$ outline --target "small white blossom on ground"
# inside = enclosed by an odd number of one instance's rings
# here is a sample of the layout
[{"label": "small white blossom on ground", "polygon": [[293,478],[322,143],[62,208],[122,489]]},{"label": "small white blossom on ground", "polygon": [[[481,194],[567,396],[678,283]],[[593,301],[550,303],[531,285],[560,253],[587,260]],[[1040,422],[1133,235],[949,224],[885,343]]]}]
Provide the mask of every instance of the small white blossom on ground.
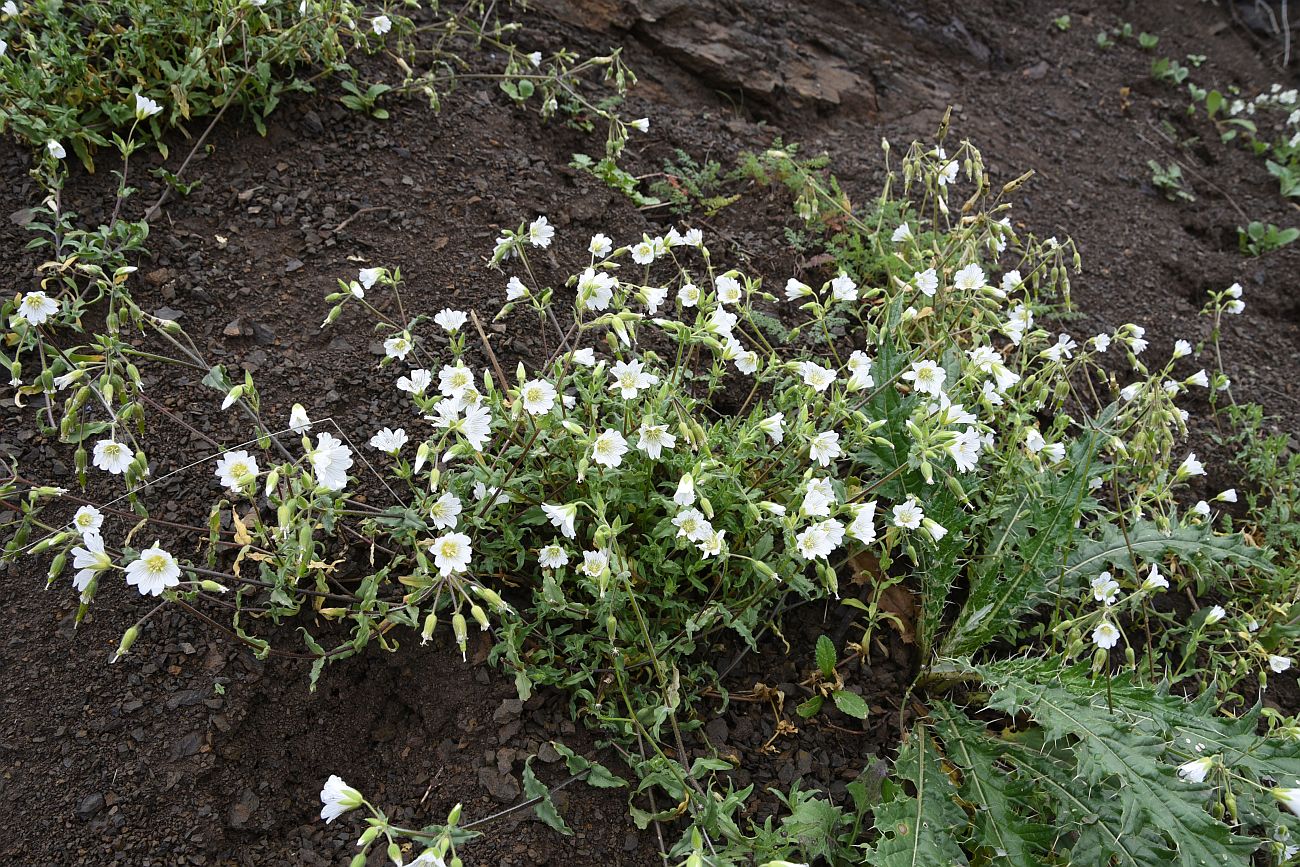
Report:
[{"label": "small white blossom on ground", "polygon": [[605,429],[596,439],[592,447],[592,459],[600,465],[612,468],[616,468],[621,465],[623,456],[628,450],[627,442],[618,431],[611,429]]},{"label": "small white blossom on ground", "polygon": [[256,459],[245,450],[239,450],[226,453],[218,462],[214,471],[221,484],[233,492],[238,493],[252,480],[258,475],[258,465]]},{"label": "small white blossom on ground", "polygon": [[93,451],[93,462],[96,467],[109,473],[115,475],[124,473],[133,460],[133,454],[128,447],[113,440],[109,439],[98,441],[95,445]]},{"label": "small white blossom on ground", "polygon": [[50,316],[58,312],[61,304],[55,299],[49,298],[43,291],[35,291],[25,294],[18,306],[18,313],[24,320],[33,325],[40,325],[45,323]]},{"label": "small white blossom on ground", "polygon": [[181,572],[179,564],[171,554],[164,550],[155,542],[152,547],[141,552],[138,558],[126,566],[126,584],[137,587],[142,595],[159,596],[166,589],[178,585]]},{"label": "small white blossom on ground", "polygon": [[344,813],[361,805],[363,801],[361,794],[356,790],[350,787],[337,775],[330,775],[319,795],[323,804],[320,816],[328,824]]},{"label": "small white blossom on ground", "polygon": [[392,429],[385,427],[374,434],[368,443],[378,450],[391,454],[395,454],[407,443],[408,439],[406,432],[402,428]]},{"label": "small white blossom on ground", "polygon": [[468,569],[472,553],[470,537],[462,533],[450,533],[439,537],[434,540],[431,547],[434,557],[435,564],[439,570],[441,576],[445,577],[451,574],[463,572]]}]

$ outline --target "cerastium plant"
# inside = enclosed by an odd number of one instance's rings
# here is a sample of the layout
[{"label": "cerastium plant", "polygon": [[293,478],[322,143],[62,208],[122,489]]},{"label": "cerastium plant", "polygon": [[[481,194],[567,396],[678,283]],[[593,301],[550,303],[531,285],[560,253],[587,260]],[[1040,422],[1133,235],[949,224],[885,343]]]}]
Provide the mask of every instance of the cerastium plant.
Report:
[{"label": "cerastium plant", "polygon": [[[672,228],[657,237],[581,239],[588,263],[558,286],[539,281],[534,251],[570,244],[543,216],[502,233],[487,261],[501,272],[506,316],[530,318],[547,337],[546,353],[506,371],[472,313],[413,308],[398,266],[369,268],[339,281],[323,324],[368,318],[384,339],[383,369],[411,405],[402,428],[351,432],[297,409],[288,420],[263,420],[255,384],[211,367],[203,381],[256,421],[244,443],[216,450],[208,533],[188,550],[133,547],[116,510],[56,508],[69,493],[21,479],[8,486],[19,526],[5,553],[52,552],[51,582],[61,581],[69,557],[84,606],[105,582],[120,580],[214,622],[220,612],[231,633],[263,654],[282,651],[312,660],[312,683],[326,664],[410,632],[427,640],[444,627],[465,654],[474,628],[494,636],[493,654],[526,699],[539,685],[568,689],[580,714],[599,728],[638,778],[629,806],[638,825],[680,823],[667,855],[686,865],[805,861],[901,863],[1240,863],[1263,844],[1283,853],[1300,805],[1298,730],[1275,717],[1218,718],[1211,688],[1191,702],[1178,696],[1207,642],[1218,644],[1239,614],[1198,600],[1177,653],[1161,645],[1173,587],[1204,597],[1232,570],[1271,570],[1268,553],[1182,501],[1204,467],[1179,447],[1187,431],[1182,394],[1227,385],[1192,366],[1190,344],[1153,363],[1142,328],[1132,323],[1079,341],[1040,324],[1068,304],[1074,245],[1016,229],[1010,198],[1025,177],[995,190],[973,145],[946,150],[944,129],[936,146],[912,145],[869,207],[856,210],[835,182],[781,149],[756,157],[754,167],[789,185],[809,232],[824,233],[837,268],[789,277],[776,292],[725,259],[698,228]],[[844,600],[874,612],[880,587],[902,584],[917,599],[920,668],[909,695],[922,705],[879,800],[855,781],[848,804],[792,789],[781,829],[741,823],[753,787],[733,788],[723,757],[690,757],[687,744],[719,675],[709,662],[730,639],[752,646],[784,602],[841,597],[853,557],[868,550],[883,579]],[[327,821],[362,805],[371,811],[358,859],[382,842],[395,862],[408,838],[426,864],[454,863],[467,831],[458,814],[425,829],[401,829],[334,777],[322,793]],[[4,308],[14,333],[31,335],[44,368],[33,394],[51,397],[108,362],[50,348],[60,335],[47,317],[60,297],[25,294]],[[140,522],[150,523],[144,461],[97,453],[96,467],[125,470]],[[861,716],[869,706],[832,654],[822,665],[835,705]],[[144,318],[184,364],[206,367],[179,327]],[[526,788],[542,819],[565,831],[547,792],[527,771]],[[569,770],[596,785],[624,785],[601,767],[570,754]],[[116,441],[122,420],[106,416],[94,436]],[[302,646],[284,649],[285,625],[295,626]],[[131,363],[161,364],[162,353],[136,354]],[[852,652],[870,665],[869,641]]]}]

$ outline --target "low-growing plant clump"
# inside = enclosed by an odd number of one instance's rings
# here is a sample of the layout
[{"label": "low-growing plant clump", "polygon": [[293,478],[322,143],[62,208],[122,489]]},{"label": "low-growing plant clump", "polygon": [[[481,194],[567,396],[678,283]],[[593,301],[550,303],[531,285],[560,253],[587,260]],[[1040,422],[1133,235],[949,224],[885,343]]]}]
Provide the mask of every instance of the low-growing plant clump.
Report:
[{"label": "low-growing plant clump", "polygon": [[[1297,653],[1294,508],[1299,470],[1283,443],[1259,439],[1260,411],[1235,407],[1219,351],[1223,320],[1246,307],[1239,284],[1215,289],[1205,301],[1206,333],[1157,358],[1137,322],[1083,337],[1059,330],[1080,258],[1069,240],[1038,237],[1012,219],[1023,176],[997,187],[972,143],[950,141],[946,121],[934,142],[882,150],[887,177],[879,196],[856,206],[824,165],[783,147],[748,156],[736,176],[678,155],[684,183],[665,192],[684,221],[643,237],[576,236],[531,213],[482,254],[500,276],[501,316],[535,323],[546,353],[506,370],[474,312],[413,308],[399,261],[342,275],[321,306],[322,327],[371,325],[384,346],[376,381],[403,394],[410,414],[401,427],[354,431],[296,406],[287,418],[268,418],[254,377],[211,364],[179,323],[145,312],[131,296],[135,259],[147,246],[148,220],[84,228],[58,204],[65,156],[34,135],[50,197],[37,214],[43,281],[4,300],[4,365],[33,425],[70,448],[77,479],[33,479],[15,465],[0,495],[15,514],[5,558],[43,558],[50,586],[78,596],[78,623],[118,584],[158,601],[123,636],[112,660],[129,659],[146,621],[173,605],[222,628],[257,654],[302,657],[311,689],[325,667],[372,648],[448,635],[466,658],[476,630],[523,698],[554,688],[623,760],[626,776],[556,743],[574,782],[626,790],[636,825],[662,828],[671,864],[1241,864],[1290,860],[1300,823],[1300,726],[1256,698]],[[872,630],[898,628],[884,595],[912,597],[920,667],[907,692],[912,705],[889,778],[873,787],[865,768],[843,799],[794,786],[777,823],[746,818],[759,793],[733,784],[731,758],[687,750],[723,686],[719,649],[757,646],[789,604],[810,599],[858,610],[865,638],[840,648],[823,635],[799,716],[871,714],[857,676],[873,664]],[[187,469],[149,452],[150,412],[141,371],[175,366],[212,390],[211,410],[244,418],[247,435],[217,445],[199,466],[209,485],[204,527],[161,520],[150,487]],[[787,190],[803,228],[797,242],[825,251],[825,272],[750,274],[691,216],[694,205],[727,204],[718,187],[737,177]],[[326,823],[363,815],[356,865],[379,849],[395,864],[456,865],[490,825],[453,809],[444,823],[408,829],[335,775],[320,792]],[[1206,466],[1185,446],[1190,411],[1226,413],[1252,490],[1205,491]],[[130,91],[126,109],[106,112],[123,165],[118,206],[129,200],[125,169],[140,134],[169,109],[153,92]],[[581,163],[627,195],[644,196],[617,161],[627,134],[645,127],[611,117],[605,161]],[[523,790],[540,818],[561,834],[569,830],[549,791],[525,765]],[[583,267],[551,282],[533,257],[560,248],[583,251]],[[534,97],[533,77],[512,65],[502,86],[513,100]],[[279,15],[251,2],[238,15]]]}]

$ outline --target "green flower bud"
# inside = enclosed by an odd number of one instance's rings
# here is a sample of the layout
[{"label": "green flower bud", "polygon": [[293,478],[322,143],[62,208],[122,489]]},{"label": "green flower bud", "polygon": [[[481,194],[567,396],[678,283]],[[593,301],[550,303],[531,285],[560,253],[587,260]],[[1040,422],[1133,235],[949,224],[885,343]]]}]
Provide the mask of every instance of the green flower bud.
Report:
[{"label": "green flower bud", "polygon": [[138,625],[133,625],[124,634],[120,642],[118,649],[110,661],[110,664],[115,663],[128,653],[129,650],[139,636],[140,628]]},{"label": "green flower bud", "polygon": [[421,643],[426,644],[430,641],[438,623],[438,615],[431,611],[424,619],[421,635]]},{"label": "green flower bud", "polygon": [[457,824],[462,814],[462,803],[457,803],[451,810],[448,815],[447,824],[453,826]]},{"label": "green flower bud", "polygon": [[470,605],[470,612],[472,617],[480,626],[481,630],[486,631],[489,627],[489,622],[486,614],[482,608],[476,604]]},{"label": "green flower bud", "polygon": [[458,611],[452,616],[453,633],[464,660],[467,650],[467,625],[465,617]]},{"label": "green flower bud", "polygon": [[208,579],[200,581],[200,586],[204,591],[212,593],[224,593],[228,592],[228,588],[218,582]]},{"label": "green flower bud", "polygon": [[377,825],[373,825],[365,830],[359,839],[357,845],[361,847],[368,846],[378,836],[381,831],[381,827]]},{"label": "green flower bud", "polygon": [[358,853],[353,857],[349,863],[349,867],[365,867],[368,853],[363,851],[363,852]]}]

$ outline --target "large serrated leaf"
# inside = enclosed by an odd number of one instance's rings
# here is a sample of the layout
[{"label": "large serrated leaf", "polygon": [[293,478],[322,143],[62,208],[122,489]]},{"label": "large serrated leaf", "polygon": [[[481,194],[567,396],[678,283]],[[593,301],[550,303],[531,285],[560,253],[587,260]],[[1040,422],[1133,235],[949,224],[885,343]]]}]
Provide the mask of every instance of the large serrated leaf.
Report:
[{"label": "large serrated leaf", "polygon": [[910,795],[900,784],[889,785],[889,796],[875,810],[874,825],[881,838],[866,852],[865,863],[879,867],[930,867],[969,864],[958,843],[959,832],[967,823],[966,813],[956,804],[957,787],[944,771],[932,738],[924,725],[918,724],[906,737],[894,767],[894,776],[913,787]]}]

